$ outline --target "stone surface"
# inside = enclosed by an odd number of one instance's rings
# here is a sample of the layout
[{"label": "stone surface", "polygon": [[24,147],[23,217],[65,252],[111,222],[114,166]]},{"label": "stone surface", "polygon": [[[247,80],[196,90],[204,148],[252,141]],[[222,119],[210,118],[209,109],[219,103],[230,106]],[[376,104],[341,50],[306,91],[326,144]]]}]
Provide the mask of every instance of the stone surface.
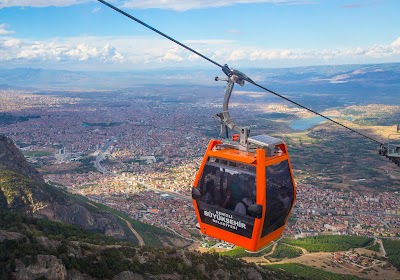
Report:
[{"label": "stone surface", "polygon": [[38,255],[35,263],[25,266],[24,262],[19,259],[15,261],[16,267],[14,275],[16,279],[21,280],[27,280],[36,279],[41,277],[46,279],[63,280],[67,280],[67,271],[61,260],[56,257],[52,255]]}]

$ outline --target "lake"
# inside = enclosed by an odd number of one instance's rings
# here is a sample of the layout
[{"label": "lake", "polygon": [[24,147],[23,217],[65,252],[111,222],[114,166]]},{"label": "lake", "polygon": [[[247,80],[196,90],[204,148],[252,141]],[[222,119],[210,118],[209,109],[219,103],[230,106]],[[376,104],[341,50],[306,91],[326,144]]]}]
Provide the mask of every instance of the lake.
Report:
[{"label": "lake", "polygon": [[316,125],[324,122],[327,121],[325,118],[318,116],[316,116],[314,117],[302,119],[298,119],[290,122],[290,126],[292,129],[299,130],[306,130]]}]

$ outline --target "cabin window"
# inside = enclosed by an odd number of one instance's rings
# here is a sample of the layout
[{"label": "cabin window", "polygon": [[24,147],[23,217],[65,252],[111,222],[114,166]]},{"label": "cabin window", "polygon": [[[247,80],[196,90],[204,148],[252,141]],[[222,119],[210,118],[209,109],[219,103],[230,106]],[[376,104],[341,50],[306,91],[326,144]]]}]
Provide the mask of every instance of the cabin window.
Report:
[{"label": "cabin window", "polygon": [[266,197],[266,208],[265,219],[261,237],[263,237],[283,226],[292,206],[294,197],[294,191],[292,178],[287,160],[274,165],[268,166],[266,169],[266,188],[267,192]]},{"label": "cabin window", "polygon": [[213,158],[209,158],[203,170],[198,187],[201,193],[201,197],[198,201],[198,205],[201,219],[204,223],[209,224],[227,231],[229,231],[245,237],[251,238],[255,219],[247,214],[247,208],[251,205],[255,203],[256,195],[255,166],[246,165],[236,162]]},{"label": "cabin window", "polygon": [[255,203],[256,195],[255,167],[235,162],[211,158],[210,158],[204,168],[204,170],[199,183],[199,187],[202,194],[201,200],[209,205],[213,205],[230,210],[235,211],[241,214],[246,214],[247,207]]}]

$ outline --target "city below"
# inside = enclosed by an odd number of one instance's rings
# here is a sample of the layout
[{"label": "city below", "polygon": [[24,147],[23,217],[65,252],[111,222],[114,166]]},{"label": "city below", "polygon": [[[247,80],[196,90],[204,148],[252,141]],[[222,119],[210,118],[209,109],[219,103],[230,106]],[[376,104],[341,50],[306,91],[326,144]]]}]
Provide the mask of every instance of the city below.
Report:
[{"label": "city below", "polygon": [[[197,221],[191,200],[191,188],[207,143],[211,137],[218,137],[218,128],[210,117],[220,110],[214,88],[179,89],[169,88],[164,89],[140,87],[122,91],[102,92],[33,93],[28,91],[0,90],[0,114],[4,114],[1,132],[15,141],[28,159],[44,176],[47,182],[124,212],[137,220],[166,229],[193,242],[199,233],[195,228]],[[311,183],[304,179],[305,170],[300,171],[294,164],[294,173],[297,184],[297,199],[284,235],[299,237],[327,234],[400,237],[400,203],[398,191],[365,191],[335,188],[322,183]],[[242,101],[231,105],[232,115],[243,121],[252,121],[255,115],[280,113],[291,114],[298,117],[306,115],[303,110],[278,103],[253,103],[247,94],[241,94]],[[255,129],[264,132],[275,128],[269,123],[255,123]],[[366,179],[357,177],[346,183],[362,184]],[[311,177],[317,180],[319,171],[310,169]]]}]

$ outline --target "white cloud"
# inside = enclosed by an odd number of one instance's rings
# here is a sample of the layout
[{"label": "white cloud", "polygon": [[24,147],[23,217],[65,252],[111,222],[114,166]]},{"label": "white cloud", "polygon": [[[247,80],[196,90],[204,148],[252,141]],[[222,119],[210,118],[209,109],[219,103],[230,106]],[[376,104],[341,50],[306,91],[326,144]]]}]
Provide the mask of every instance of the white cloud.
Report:
[{"label": "white cloud", "polygon": [[95,7],[92,11],[92,13],[97,13],[102,9],[99,7]]},{"label": "white cloud", "polygon": [[21,41],[18,39],[10,38],[12,39],[8,39],[3,42],[4,47],[11,48],[18,47],[20,45]]},{"label": "white cloud", "polygon": [[394,62],[399,59],[400,51],[400,38],[388,45],[374,45],[364,48],[359,47],[353,48],[330,49],[318,50],[306,50],[284,49],[276,49],[270,50],[266,49],[242,48],[232,51],[228,57],[228,61],[243,61],[247,60],[254,61],[276,61],[280,60],[287,61],[310,61],[310,65],[314,61],[329,61],[333,64],[337,61],[348,61],[348,63],[353,63],[360,59],[367,60],[369,59],[375,61],[382,59],[384,60],[392,58]]},{"label": "white cloud", "polygon": [[8,30],[8,25],[6,24],[0,24],[0,35],[6,35],[14,33],[14,31],[12,31]]},{"label": "white cloud", "polygon": [[93,0],[1,0],[0,3],[0,10],[1,8],[10,7],[39,7],[58,6],[68,6],[80,4],[91,1]]},{"label": "white cloud", "polygon": [[81,61],[85,61],[89,59],[90,58],[98,56],[98,52],[97,48],[88,46],[87,44],[80,44],[75,47],[61,54],[66,58],[69,58],[75,60]]},{"label": "white cloud", "polygon": [[237,61],[242,60],[248,58],[248,53],[244,50],[235,50],[233,51],[232,51],[228,58],[228,61]]},{"label": "white cloud", "polygon": [[122,54],[117,51],[116,48],[107,43],[102,42],[103,44],[95,43],[89,39],[89,43],[83,42],[85,38],[81,38],[80,43],[78,38],[64,39],[55,39],[48,41],[34,41],[12,38],[7,38],[9,39],[0,40],[0,62],[17,63],[36,63],[39,65],[42,63],[51,63],[54,65],[66,63],[73,63],[88,62],[94,64],[116,64],[124,62],[124,58]]},{"label": "white cloud", "polygon": [[283,0],[184,0],[186,1],[178,0],[127,0],[122,6],[128,8],[143,9],[154,8],[163,9],[167,9],[179,11],[184,11],[188,10],[215,7],[220,7],[229,6],[237,4],[260,3],[288,4],[310,4],[314,2],[310,1]]},{"label": "white cloud", "polygon": [[[104,66],[104,69],[130,69],[189,66],[202,66],[209,65],[207,61],[167,40],[155,36],[147,37],[92,37],[88,36],[50,39],[39,41],[32,41],[27,39],[7,37],[3,36],[0,40],[0,64],[5,63],[10,66],[14,64],[24,65],[34,64],[38,66],[45,64],[58,68],[79,69],[83,64],[94,70]],[[389,44],[383,45],[374,45],[367,47],[315,50],[289,49],[265,49],[246,46],[239,46],[238,42],[229,40],[190,40],[183,42],[200,53],[221,64],[227,63],[236,68],[250,66],[267,67],[276,67],[324,64],[393,62],[400,60],[400,37]]]},{"label": "white cloud", "polygon": [[[237,4],[256,3],[270,3],[279,4],[298,5],[313,4],[315,1],[287,0],[184,0],[186,1],[180,0],[109,0],[110,3],[116,5],[128,8],[143,9],[153,8],[174,10],[179,11],[184,11],[194,9],[229,6]],[[93,2],[96,0],[0,0],[0,8],[13,7],[42,7],[57,6],[62,7],[82,4],[89,2]],[[93,9],[94,14],[99,9]]]},{"label": "white cloud", "polygon": [[184,60],[184,58],[175,53],[168,52],[162,57],[161,62],[171,61],[174,62],[180,62]]},{"label": "white cloud", "polygon": [[398,38],[394,41],[391,43],[391,46],[396,49],[399,49],[400,51],[400,37]]}]

